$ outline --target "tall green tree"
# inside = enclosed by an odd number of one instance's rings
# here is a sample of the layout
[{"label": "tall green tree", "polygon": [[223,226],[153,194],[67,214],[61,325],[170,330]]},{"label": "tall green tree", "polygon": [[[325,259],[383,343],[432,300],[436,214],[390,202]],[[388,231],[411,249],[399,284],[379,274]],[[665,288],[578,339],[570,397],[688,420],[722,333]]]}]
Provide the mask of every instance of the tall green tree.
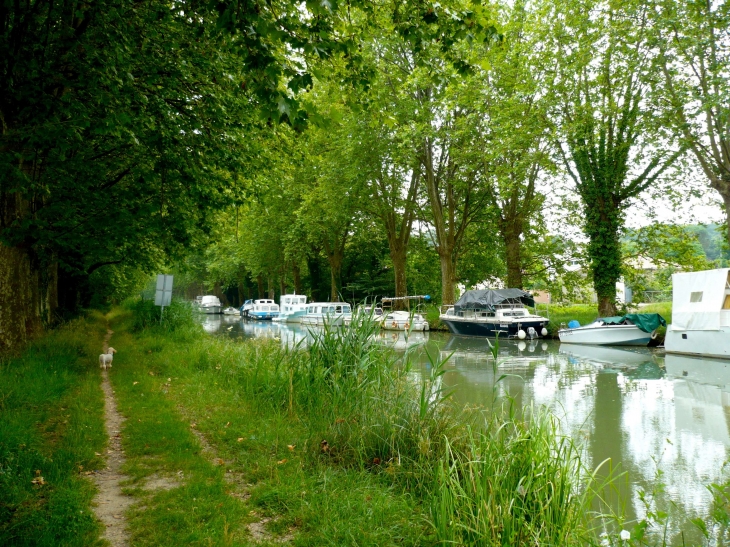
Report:
[{"label": "tall green tree", "polygon": [[549,45],[555,51],[556,75],[553,91],[560,96],[561,149],[567,171],[581,200],[584,217],[583,229],[589,240],[587,251],[590,261],[594,286],[598,296],[599,315],[613,315],[616,311],[616,284],[622,273],[620,236],[623,228],[627,206],[645,190],[655,184],[681,152],[671,150],[663,140],[656,120],[658,107],[650,101],[650,82],[652,71],[648,30],[648,7],[640,2],[625,2],[619,5],[593,0],[579,0],[568,4],[551,3],[545,13],[553,38]]},{"label": "tall green tree", "polygon": [[668,121],[674,129],[679,141],[692,152],[712,188],[719,193],[723,201],[727,217],[726,226],[726,238],[730,242],[730,102],[730,51],[727,44],[730,39],[730,2],[691,1],[687,2],[652,1],[656,48],[659,52],[656,58],[658,70],[663,76],[658,93],[668,100]]},{"label": "tall green tree", "polygon": [[269,119],[299,123],[305,116],[296,94],[311,83],[305,60],[350,52],[346,57],[351,63],[357,56],[352,35],[337,30],[337,16],[330,5],[310,4],[305,14],[299,3],[288,1],[241,3],[149,2],[141,4],[128,0],[109,0],[79,4],[40,0],[36,2],[2,3],[0,14],[0,349],[19,345],[54,315],[59,291],[66,293],[101,266],[124,262],[150,269],[165,255],[183,254],[197,237],[209,230],[210,212],[231,203],[231,179],[224,175],[252,162],[256,154],[246,157],[256,125]]},{"label": "tall green tree", "polygon": [[547,112],[553,96],[545,92],[546,80],[552,63],[539,46],[538,18],[521,1],[509,6],[502,6],[500,15],[503,38],[499,42],[477,49],[474,64],[479,67],[467,81],[461,102],[472,107],[469,117],[473,122],[473,145],[474,161],[481,162],[481,174],[494,222],[495,233],[502,239],[506,266],[506,282],[509,287],[523,288],[526,270],[524,242],[532,224],[539,223],[543,216],[539,214],[545,199],[538,189],[538,178],[546,172],[555,170],[550,155],[550,137],[554,129]]}]

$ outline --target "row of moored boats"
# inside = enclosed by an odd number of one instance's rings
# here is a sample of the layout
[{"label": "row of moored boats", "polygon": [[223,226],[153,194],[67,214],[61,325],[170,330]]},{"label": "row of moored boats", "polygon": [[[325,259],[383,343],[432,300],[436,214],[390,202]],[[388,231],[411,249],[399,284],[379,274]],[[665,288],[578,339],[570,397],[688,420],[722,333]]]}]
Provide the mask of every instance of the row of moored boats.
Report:
[{"label": "row of moored boats", "polygon": [[[730,267],[706,271],[673,274],[673,323],[669,325],[659,314],[628,314],[621,316],[599,318],[584,327],[574,320],[559,329],[558,336],[563,343],[614,346],[645,346],[656,337],[659,326],[667,327],[665,346],[667,352],[730,358]],[[268,320],[312,326],[349,326],[353,321],[368,320],[376,322],[381,328],[393,330],[426,331],[430,327],[422,314],[363,305],[354,312],[349,304],[342,302],[307,302],[306,296],[293,294],[281,296],[280,306],[270,299],[248,300],[240,309],[232,308],[221,309],[220,301],[214,296],[200,297],[198,304],[202,312],[236,314],[251,319]],[[469,336],[499,336],[505,338],[533,339],[547,336],[549,319],[529,311],[528,307],[535,308],[535,301],[530,294],[519,289],[467,290],[453,306],[448,306],[439,317],[453,334]],[[391,306],[395,299],[388,299]]]},{"label": "row of moored boats", "polygon": [[212,314],[221,313],[240,316],[247,319],[301,324],[307,326],[350,326],[353,321],[370,321],[387,330],[429,331],[429,325],[421,313],[393,310],[375,306],[362,306],[353,312],[351,304],[343,302],[307,302],[306,295],[286,294],[281,296],[278,306],[273,299],[248,300],[238,309],[230,307],[223,309],[218,298],[210,295],[199,297],[198,309],[202,312]]}]

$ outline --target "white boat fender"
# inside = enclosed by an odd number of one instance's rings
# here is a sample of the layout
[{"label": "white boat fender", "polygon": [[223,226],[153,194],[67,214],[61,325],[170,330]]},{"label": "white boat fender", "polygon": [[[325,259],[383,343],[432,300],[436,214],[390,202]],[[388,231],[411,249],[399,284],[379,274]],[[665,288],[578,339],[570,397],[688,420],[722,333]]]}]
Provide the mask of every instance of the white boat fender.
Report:
[{"label": "white boat fender", "polygon": [[541,331],[541,335],[544,337],[548,335],[548,331],[544,326]]},{"label": "white boat fender", "polygon": [[526,334],[524,330],[520,329],[517,334],[517,335],[520,340],[524,340],[526,338]]}]

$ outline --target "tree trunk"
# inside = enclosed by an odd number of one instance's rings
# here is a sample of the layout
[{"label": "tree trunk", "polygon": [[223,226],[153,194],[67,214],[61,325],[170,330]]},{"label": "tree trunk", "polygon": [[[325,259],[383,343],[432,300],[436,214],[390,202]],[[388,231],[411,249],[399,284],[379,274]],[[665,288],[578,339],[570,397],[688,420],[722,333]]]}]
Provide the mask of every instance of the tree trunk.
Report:
[{"label": "tree trunk", "polygon": [[320,292],[320,286],[322,279],[321,264],[317,255],[307,258],[307,263],[309,274],[311,289],[311,293],[312,301],[321,301],[322,299]]},{"label": "tree trunk", "polygon": [[342,257],[336,254],[328,258],[331,274],[331,288],[330,301],[335,302],[339,301],[339,295],[340,291],[341,279]]},{"label": "tree trunk", "polygon": [[264,284],[262,275],[258,275],[257,278],[257,287],[258,291],[257,294],[258,294],[257,298],[259,299],[263,299],[264,297]]},{"label": "tree trunk", "polygon": [[[58,303],[57,284],[57,266],[55,261],[50,261],[50,267],[41,263],[25,246],[8,246],[0,242],[0,352],[18,349],[43,330],[43,325],[50,323]],[[28,203],[18,195],[0,193],[0,229],[6,228],[28,215]]]},{"label": "tree trunk", "polygon": [[[395,281],[395,297],[404,297],[408,295],[406,272],[407,266],[407,254],[406,247],[402,245],[391,245],[391,250],[390,254],[393,265]],[[396,301],[395,309],[405,309],[405,301]]]},{"label": "tree trunk", "polygon": [[302,294],[300,266],[295,262],[292,266],[292,273],[294,286],[294,290],[296,294]]},{"label": "tree trunk", "polygon": [[520,233],[513,229],[507,228],[503,234],[505,245],[505,254],[507,270],[507,284],[508,288],[516,288],[523,289],[523,280]]},{"label": "tree trunk", "polygon": [[724,203],[726,218],[726,227],[725,225],[727,241],[730,242],[730,183],[725,190],[720,192]]},{"label": "tree trunk", "polygon": [[275,300],[275,287],[273,278],[269,277],[267,278],[268,286],[268,298],[273,300],[274,298]]},{"label": "tree trunk", "polygon": [[610,207],[608,198],[595,203],[586,203],[585,211],[586,215],[586,222],[585,231],[589,238],[587,250],[590,258],[594,285],[598,299],[598,312],[600,316],[611,316],[616,315],[616,284],[620,278],[622,272],[621,263],[621,246],[619,236],[619,232],[622,221],[621,217],[612,211],[604,212],[600,207]]},{"label": "tree trunk", "polygon": [[440,259],[442,279],[442,304],[447,305],[451,305],[455,303],[455,265],[450,254],[451,253],[440,254]]}]

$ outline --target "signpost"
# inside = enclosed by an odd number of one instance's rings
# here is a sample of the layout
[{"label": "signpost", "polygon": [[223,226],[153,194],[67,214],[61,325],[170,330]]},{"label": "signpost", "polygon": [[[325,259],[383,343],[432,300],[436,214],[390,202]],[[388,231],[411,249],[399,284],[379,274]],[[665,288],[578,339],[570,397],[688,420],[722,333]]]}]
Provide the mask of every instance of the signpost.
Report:
[{"label": "signpost", "polygon": [[162,316],[164,311],[164,307],[170,305],[172,296],[173,279],[172,275],[159,274],[157,278],[155,298],[155,306],[161,306],[161,311],[160,322],[162,322]]}]

